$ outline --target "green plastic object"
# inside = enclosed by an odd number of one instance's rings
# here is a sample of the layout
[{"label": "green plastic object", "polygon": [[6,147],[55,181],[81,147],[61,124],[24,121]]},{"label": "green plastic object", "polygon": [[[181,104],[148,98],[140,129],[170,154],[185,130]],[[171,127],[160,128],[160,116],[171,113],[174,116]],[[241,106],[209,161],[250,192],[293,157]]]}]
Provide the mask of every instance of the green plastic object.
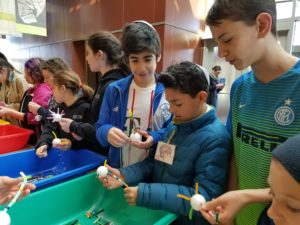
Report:
[{"label": "green plastic object", "polygon": [[[129,206],[124,199],[122,188],[108,191],[102,185],[96,177],[96,173],[91,173],[75,179],[53,186],[31,194],[21,201],[16,203],[8,212],[11,218],[11,225],[66,225],[70,224],[77,225],[83,225],[106,224],[110,221],[112,225],[146,225],[150,224],[161,225],[165,225],[169,224],[176,219],[176,215],[165,211],[157,210],[153,210],[141,207],[133,206]],[[103,209],[105,210],[89,218],[85,215],[87,211],[99,212]],[[99,223],[93,223],[98,219]],[[101,218],[103,219],[101,223]]]}]

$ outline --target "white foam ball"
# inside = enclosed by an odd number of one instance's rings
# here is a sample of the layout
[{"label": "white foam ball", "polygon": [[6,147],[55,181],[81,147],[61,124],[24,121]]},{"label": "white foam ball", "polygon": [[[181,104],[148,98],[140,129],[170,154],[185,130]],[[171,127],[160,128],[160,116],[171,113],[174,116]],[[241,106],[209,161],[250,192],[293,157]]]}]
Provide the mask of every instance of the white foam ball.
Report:
[{"label": "white foam ball", "polygon": [[98,176],[102,178],[107,176],[108,175],[108,171],[107,167],[103,166],[99,166],[101,167],[98,167],[97,172]]},{"label": "white foam ball", "polygon": [[0,225],[9,225],[11,224],[11,220],[9,215],[8,213],[4,211],[0,211]]},{"label": "white foam ball", "polygon": [[133,141],[137,142],[142,140],[142,136],[137,132],[133,133],[135,132],[131,133],[130,138],[131,141]]},{"label": "white foam ball", "polygon": [[191,205],[194,210],[199,211],[201,208],[206,202],[205,198],[201,195],[200,194],[196,194],[192,196],[191,201]]},{"label": "white foam ball", "polygon": [[61,142],[62,141],[58,138],[54,138],[52,142],[52,145],[56,146],[54,145],[59,145]]},{"label": "white foam ball", "polygon": [[53,114],[53,120],[56,122],[60,122],[62,118],[62,115],[60,114]]},{"label": "white foam ball", "polygon": [[35,114],[35,120],[38,122],[42,120],[42,116],[37,114],[36,116]]}]

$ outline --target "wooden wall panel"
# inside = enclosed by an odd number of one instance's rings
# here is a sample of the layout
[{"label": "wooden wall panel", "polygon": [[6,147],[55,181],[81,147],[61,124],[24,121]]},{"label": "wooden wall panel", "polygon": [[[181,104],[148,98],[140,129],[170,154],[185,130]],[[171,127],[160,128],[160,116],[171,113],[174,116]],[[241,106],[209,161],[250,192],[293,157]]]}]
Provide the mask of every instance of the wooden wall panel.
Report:
[{"label": "wooden wall panel", "polygon": [[64,1],[60,0],[50,0],[52,1],[47,1],[47,37],[43,39],[43,43],[45,44],[49,44],[60,41],[65,40],[66,38],[65,29],[66,31],[65,14],[66,9]]},{"label": "wooden wall panel", "polygon": [[161,22],[165,21],[166,2],[166,0],[155,0],[154,3],[154,21],[153,21],[154,23]]},{"label": "wooden wall panel", "polygon": [[83,5],[81,2],[81,0],[74,0],[70,1],[66,0],[65,3],[65,18],[64,23],[65,21],[65,27],[66,39],[78,40],[82,34],[81,27],[81,20],[82,20],[80,11],[81,11]]},{"label": "wooden wall panel", "polygon": [[103,0],[99,1],[99,20],[93,22],[97,24],[97,28],[93,31],[104,30],[113,31],[122,29],[122,28],[124,24],[124,0]]},{"label": "wooden wall panel", "polygon": [[18,57],[13,57],[19,61],[23,61],[36,54],[43,58],[58,57],[64,58],[78,73],[82,75],[86,73],[86,67],[83,41],[80,45],[77,41],[84,40],[93,33],[102,30],[106,30],[113,31],[115,35],[119,38],[121,37],[121,30],[126,22],[131,22],[138,19],[142,19],[154,24],[161,38],[162,46],[162,59],[157,68],[158,72],[165,69],[174,61],[189,60],[202,64],[202,49],[199,45],[199,37],[198,33],[201,23],[195,10],[200,2],[207,0],[103,0],[52,0],[47,2],[47,27],[48,37],[42,37],[24,34],[24,38],[9,38]]},{"label": "wooden wall panel", "polygon": [[167,25],[165,28],[164,36],[163,65],[163,69],[165,69],[171,64],[185,60],[192,61],[196,63],[201,64],[201,58],[197,58],[201,56],[200,51],[202,50],[201,47],[200,39],[199,35],[191,32]]},{"label": "wooden wall panel", "polygon": [[137,0],[124,0],[124,22],[133,22],[131,21],[142,19],[152,23],[154,22],[154,20],[155,0],[149,0],[145,1]]}]

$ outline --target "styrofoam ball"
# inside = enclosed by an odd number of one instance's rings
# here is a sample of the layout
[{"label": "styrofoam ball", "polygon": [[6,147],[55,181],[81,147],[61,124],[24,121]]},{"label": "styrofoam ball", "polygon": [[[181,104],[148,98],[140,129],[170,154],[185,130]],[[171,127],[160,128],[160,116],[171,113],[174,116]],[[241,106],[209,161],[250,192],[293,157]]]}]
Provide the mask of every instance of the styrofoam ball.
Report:
[{"label": "styrofoam ball", "polygon": [[58,138],[54,138],[52,142],[52,145],[56,146],[54,145],[59,145],[61,142],[62,141]]},{"label": "styrofoam ball", "polygon": [[191,201],[191,205],[194,210],[199,211],[201,208],[206,202],[205,198],[201,195],[200,194],[196,194],[192,196]]},{"label": "styrofoam ball", "polygon": [[42,116],[37,114],[36,116],[35,114],[35,120],[38,122],[42,120]]},{"label": "styrofoam ball", "polygon": [[135,132],[131,133],[130,138],[131,141],[136,141],[137,142],[142,140],[142,136],[137,132],[133,133]]},{"label": "styrofoam ball", "polygon": [[56,122],[60,122],[62,118],[62,115],[60,114],[53,114],[53,120]]},{"label": "styrofoam ball", "polygon": [[107,176],[108,175],[108,171],[107,167],[103,166],[99,166],[101,167],[98,167],[97,172],[98,176],[102,178]]},{"label": "styrofoam ball", "polygon": [[0,212],[0,225],[9,225],[11,224],[11,220],[9,214],[7,212],[1,211]]}]

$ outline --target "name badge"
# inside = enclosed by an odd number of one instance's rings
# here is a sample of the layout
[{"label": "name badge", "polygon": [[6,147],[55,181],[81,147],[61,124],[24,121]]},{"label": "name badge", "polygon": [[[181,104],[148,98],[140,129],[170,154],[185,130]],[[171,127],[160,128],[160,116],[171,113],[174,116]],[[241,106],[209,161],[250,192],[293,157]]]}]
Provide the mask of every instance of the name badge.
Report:
[{"label": "name badge", "polygon": [[175,152],[176,145],[169,144],[159,141],[157,147],[155,157],[156,160],[166,163],[170,165],[174,164],[173,163]]}]

